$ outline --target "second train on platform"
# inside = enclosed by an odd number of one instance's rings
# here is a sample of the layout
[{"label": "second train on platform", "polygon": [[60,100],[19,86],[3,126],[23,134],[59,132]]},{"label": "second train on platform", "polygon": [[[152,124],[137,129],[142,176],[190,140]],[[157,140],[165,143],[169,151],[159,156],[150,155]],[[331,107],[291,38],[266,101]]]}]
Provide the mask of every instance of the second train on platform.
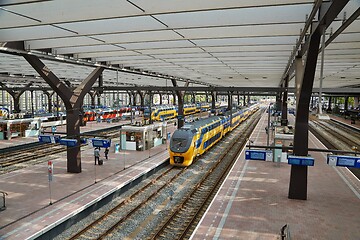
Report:
[{"label": "second train on platform", "polygon": [[171,137],[169,150],[170,156],[170,164],[172,165],[185,167],[191,165],[196,157],[204,153],[221,139],[226,133],[231,131],[239,125],[243,121],[259,109],[259,105],[255,104],[245,109],[237,111],[232,113],[232,120],[230,120],[230,113],[228,112],[223,116],[214,116],[191,123],[185,125],[181,128],[176,130]]}]

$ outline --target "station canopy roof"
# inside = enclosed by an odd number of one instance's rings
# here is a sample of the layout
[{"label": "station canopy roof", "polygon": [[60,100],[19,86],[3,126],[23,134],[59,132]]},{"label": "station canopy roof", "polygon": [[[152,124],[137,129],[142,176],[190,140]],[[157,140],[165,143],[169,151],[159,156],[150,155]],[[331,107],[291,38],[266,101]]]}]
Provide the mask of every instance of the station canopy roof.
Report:
[{"label": "station canopy roof", "polygon": [[[167,80],[173,77],[180,81],[189,80],[192,86],[278,87],[298,39],[316,2],[309,0],[185,0],[100,0],[1,0],[0,5],[0,81],[10,86],[23,85],[27,82],[32,81],[39,85],[47,85],[23,57],[9,53],[6,43],[23,42],[25,50],[38,55],[44,62],[60,79],[67,80],[76,85],[90,73],[96,65],[101,64],[109,67],[103,72],[104,86],[136,85],[145,86],[170,86],[171,82]],[[323,87],[334,88],[360,85],[360,20],[356,19],[325,48]],[[359,10],[360,0],[351,0],[345,7],[330,26],[326,30],[326,41],[351,16]],[[319,83],[321,54],[319,54],[317,70],[313,87],[318,87]],[[317,19],[318,12],[313,19]],[[293,78],[290,87],[294,84]]]}]

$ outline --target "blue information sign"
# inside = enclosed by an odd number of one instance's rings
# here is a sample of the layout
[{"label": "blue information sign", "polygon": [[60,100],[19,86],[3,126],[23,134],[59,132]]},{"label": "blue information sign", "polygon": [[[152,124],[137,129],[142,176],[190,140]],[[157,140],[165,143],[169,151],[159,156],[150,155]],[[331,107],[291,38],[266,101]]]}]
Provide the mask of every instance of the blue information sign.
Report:
[{"label": "blue information sign", "polygon": [[44,143],[59,143],[60,139],[60,136],[56,135],[40,135],[38,136],[39,142]]},{"label": "blue information sign", "polygon": [[77,145],[77,140],[75,139],[60,139],[59,143],[61,144],[59,145],[65,145],[69,147],[73,147]]},{"label": "blue information sign", "polygon": [[40,135],[38,136],[39,142],[46,143],[52,143],[51,136],[47,135]]},{"label": "blue information sign", "polygon": [[328,155],[327,158],[327,164],[331,166],[352,167],[359,168],[360,168],[360,157],[354,156],[333,155]]},{"label": "blue information sign", "polygon": [[263,161],[268,160],[272,160],[272,151],[260,150],[246,150],[245,153],[245,159],[248,160],[261,160]]},{"label": "blue information sign", "polygon": [[294,165],[305,166],[314,166],[314,158],[310,157],[300,156],[293,156],[289,155],[287,159],[288,159],[288,164]]},{"label": "blue information sign", "polygon": [[92,143],[93,147],[99,147],[106,148],[110,147],[111,143],[111,139],[92,139]]}]

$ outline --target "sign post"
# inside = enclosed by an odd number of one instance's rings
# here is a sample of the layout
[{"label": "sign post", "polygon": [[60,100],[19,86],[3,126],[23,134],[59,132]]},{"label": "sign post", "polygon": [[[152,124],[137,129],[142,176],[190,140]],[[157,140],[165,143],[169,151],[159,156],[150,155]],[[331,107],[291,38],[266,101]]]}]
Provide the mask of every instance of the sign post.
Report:
[{"label": "sign post", "polygon": [[49,190],[49,195],[50,203],[48,204],[52,205],[51,190],[51,183],[53,179],[53,163],[50,159],[48,162],[48,174]]}]

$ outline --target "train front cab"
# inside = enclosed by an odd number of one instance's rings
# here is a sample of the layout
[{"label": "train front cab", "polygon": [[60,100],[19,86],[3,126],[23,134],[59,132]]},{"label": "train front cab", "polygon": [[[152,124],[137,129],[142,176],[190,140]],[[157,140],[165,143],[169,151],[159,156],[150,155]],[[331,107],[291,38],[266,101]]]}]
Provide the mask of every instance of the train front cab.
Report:
[{"label": "train front cab", "polygon": [[196,145],[199,135],[196,129],[191,129],[183,128],[175,131],[171,138],[170,143],[169,153],[170,157],[170,164],[176,166],[186,167],[191,165],[193,161],[195,156],[197,155],[198,149],[197,150]]}]

